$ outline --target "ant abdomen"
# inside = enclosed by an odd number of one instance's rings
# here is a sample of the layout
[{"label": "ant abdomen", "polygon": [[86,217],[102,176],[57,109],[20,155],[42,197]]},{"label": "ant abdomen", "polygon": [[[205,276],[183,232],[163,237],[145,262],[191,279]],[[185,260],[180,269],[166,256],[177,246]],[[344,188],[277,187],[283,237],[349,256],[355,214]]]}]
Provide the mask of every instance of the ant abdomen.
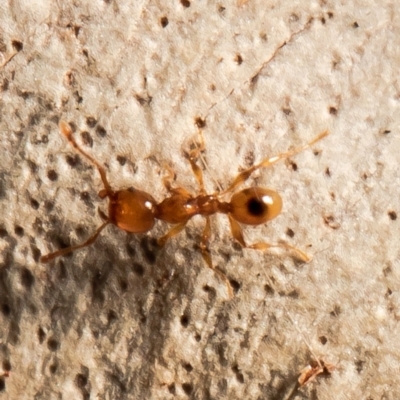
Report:
[{"label": "ant abdomen", "polygon": [[156,215],[156,208],[157,202],[149,193],[132,188],[127,190],[123,190],[107,195],[110,199],[109,208],[109,217],[110,221],[121,229],[133,233],[141,233],[148,232],[154,226]]},{"label": "ant abdomen", "polygon": [[281,213],[282,205],[282,199],[278,193],[270,189],[258,187],[252,187],[243,190],[233,195],[230,202],[231,209],[230,213],[237,222],[249,225],[257,225],[262,224],[274,218]]}]

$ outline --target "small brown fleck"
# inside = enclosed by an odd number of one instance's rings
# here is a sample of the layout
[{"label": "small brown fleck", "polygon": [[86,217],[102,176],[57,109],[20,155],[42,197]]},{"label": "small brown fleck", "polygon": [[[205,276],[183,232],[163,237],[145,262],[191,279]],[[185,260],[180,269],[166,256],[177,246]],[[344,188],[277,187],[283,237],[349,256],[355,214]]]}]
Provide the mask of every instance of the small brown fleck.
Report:
[{"label": "small brown fleck", "polygon": [[9,83],[8,79],[3,79],[3,80],[0,86],[0,90],[4,92],[5,91],[7,91],[9,87]]},{"label": "small brown fleck", "polygon": [[330,227],[330,228],[335,230],[340,228],[340,224],[339,223],[335,221],[335,219],[333,215],[325,215],[324,217],[324,221],[326,225]]},{"label": "small brown fleck", "polygon": [[293,161],[289,159],[287,161],[289,169],[296,172],[298,169],[298,168],[297,164]]},{"label": "small brown fleck", "polygon": [[96,128],[96,134],[101,137],[105,137],[107,133],[104,127],[100,125],[99,124]]},{"label": "small brown fleck", "polygon": [[331,176],[331,173],[329,168],[328,166],[325,170],[325,175],[329,177]]},{"label": "small brown fleck", "polygon": [[55,362],[54,364],[50,365],[49,369],[51,374],[55,374],[57,372],[58,366]]},{"label": "small brown fleck", "polygon": [[176,388],[174,383],[173,383],[169,385],[168,386],[168,391],[173,395],[177,394],[176,393]]},{"label": "small brown fleck", "polygon": [[388,212],[388,215],[391,220],[394,221],[397,219],[397,213],[394,211],[392,210]]},{"label": "small brown fleck", "polygon": [[73,96],[77,103],[82,103],[83,99],[81,95],[80,95],[78,91],[75,91],[73,94]]},{"label": "small brown fleck", "polygon": [[49,338],[47,342],[47,343],[49,350],[54,351],[55,351],[59,349],[59,343],[56,339],[52,338]]},{"label": "small brown fleck", "polygon": [[7,372],[11,371],[12,367],[11,368],[11,364],[9,360],[4,360],[2,363],[3,370]]},{"label": "small brown fleck", "polygon": [[265,284],[264,287],[264,289],[267,295],[273,295],[275,292],[274,288],[270,285],[269,284]]},{"label": "small brown fleck", "polygon": [[353,24],[353,28],[358,28],[359,26],[359,24],[355,21]]},{"label": "small brown fleck", "polygon": [[97,120],[93,117],[92,116],[88,116],[86,119],[86,124],[91,128],[92,128],[97,124]]},{"label": "small brown fleck", "polygon": [[35,199],[31,198],[30,201],[31,207],[36,210],[38,209],[40,205],[39,206],[39,202]]},{"label": "small brown fleck", "polygon": [[78,155],[67,155],[66,158],[66,162],[73,168],[79,165],[80,163],[80,159]]},{"label": "small brown fleck", "polygon": [[319,339],[320,343],[324,345],[328,342],[328,339],[324,336],[320,336]]},{"label": "small brown fleck", "polygon": [[91,147],[93,146],[93,140],[89,132],[86,131],[82,131],[84,132],[81,132],[81,137],[83,142],[86,146]]},{"label": "small brown fleck", "polygon": [[1,303],[0,309],[3,315],[5,316],[9,316],[11,313],[11,308],[7,303],[3,303],[2,305]]},{"label": "small brown fleck", "polygon": [[233,279],[229,279],[229,282],[234,292],[236,293],[240,290],[241,286],[241,284],[237,281]]},{"label": "small brown fleck", "polygon": [[24,234],[24,229],[20,226],[16,226],[14,230],[16,235],[20,237],[22,237]]},{"label": "small brown fleck", "polygon": [[290,236],[288,237],[292,238],[295,236],[295,232],[290,228],[287,228],[286,232],[285,232],[287,236]]},{"label": "small brown fleck", "polygon": [[185,370],[189,373],[193,371],[193,367],[192,366],[190,363],[183,363],[182,365]]},{"label": "small brown fleck", "polygon": [[18,52],[22,51],[23,47],[23,43],[21,41],[17,40],[12,40],[12,42],[11,43],[13,48]]},{"label": "small brown fleck", "polygon": [[191,395],[192,391],[193,393],[193,388],[192,384],[188,383],[183,383],[182,386],[183,391],[187,394],[185,395]]},{"label": "small brown fleck", "polygon": [[39,327],[38,331],[37,332],[39,342],[41,345],[46,337],[46,334],[43,329],[44,328]]},{"label": "small brown fleck", "polygon": [[81,27],[77,25],[76,24],[73,28],[75,36],[76,37],[78,37],[79,33],[80,33]]},{"label": "small brown fleck", "polygon": [[190,319],[189,318],[187,315],[182,315],[180,319],[181,325],[186,328],[189,324]]},{"label": "small brown fleck", "polygon": [[330,107],[329,108],[329,113],[332,115],[337,115],[338,109],[332,106]]},{"label": "small brown fleck", "polygon": [[243,59],[241,55],[239,54],[237,54],[235,58],[235,62],[239,65],[241,65],[243,61]]},{"label": "small brown fleck", "polygon": [[56,171],[54,170],[50,170],[47,172],[47,176],[50,181],[56,181],[58,179],[58,175]]},{"label": "small brown fleck", "polygon": [[119,155],[117,156],[117,160],[121,166],[124,166],[125,165],[127,161],[126,157]]},{"label": "small brown fleck", "polygon": [[341,309],[339,305],[335,305],[333,311],[330,312],[330,316],[332,317],[336,317],[340,315],[341,313]]},{"label": "small brown fleck", "polygon": [[169,21],[167,17],[165,16],[161,18],[160,21],[162,27],[165,28],[169,23]]},{"label": "small brown fleck", "polygon": [[191,4],[189,0],[181,0],[181,3],[183,7],[188,8],[189,8]]},{"label": "small brown fleck", "polygon": [[205,127],[206,125],[206,120],[200,117],[196,117],[195,120],[195,124],[199,129],[200,127],[200,129]]}]

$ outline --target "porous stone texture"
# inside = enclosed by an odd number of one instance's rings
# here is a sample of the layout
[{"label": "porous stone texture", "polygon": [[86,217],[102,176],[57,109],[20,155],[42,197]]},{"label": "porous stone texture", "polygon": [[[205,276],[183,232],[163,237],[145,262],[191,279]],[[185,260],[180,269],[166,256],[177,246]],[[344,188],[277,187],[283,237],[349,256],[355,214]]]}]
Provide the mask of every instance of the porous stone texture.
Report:
[{"label": "porous stone texture", "polygon": [[[0,3],[0,399],[346,399],[399,399],[400,238],[400,133],[400,18],[396,1],[275,1],[266,0],[206,1],[78,1],[70,2],[13,0]],[[77,141],[104,166],[115,190],[133,186],[150,193],[159,201],[168,196],[162,180],[171,168],[176,174],[175,184],[196,193],[197,183],[185,156],[201,126],[206,144],[205,184],[209,193],[226,186],[242,168],[307,142],[327,128],[331,134],[308,150],[269,169],[257,171],[246,184],[275,188],[285,201],[282,214],[266,225],[243,229],[247,241],[287,242],[314,256],[310,264],[297,263],[289,252],[243,250],[232,240],[226,216],[212,217],[213,236],[209,245],[215,266],[226,274],[235,292],[231,299],[221,278],[205,265],[198,248],[204,220],[198,216],[161,250],[154,240],[169,229],[160,222],[147,234],[130,235],[110,225],[93,246],[47,264],[39,263],[39,257],[62,246],[83,242],[101,223],[97,208],[107,211],[107,203],[96,196],[102,187],[98,172],[68,144],[57,129],[60,118],[73,124]],[[296,383],[300,373],[315,358],[335,365],[335,369],[300,388]]]}]

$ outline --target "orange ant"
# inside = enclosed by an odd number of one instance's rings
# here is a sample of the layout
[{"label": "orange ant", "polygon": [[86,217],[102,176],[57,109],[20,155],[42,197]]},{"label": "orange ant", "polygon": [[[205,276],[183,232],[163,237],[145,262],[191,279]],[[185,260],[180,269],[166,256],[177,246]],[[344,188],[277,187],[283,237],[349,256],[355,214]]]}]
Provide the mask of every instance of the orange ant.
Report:
[{"label": "orange ant", "polygon": [[197,160],[205,147],[202,135],[200,145],[186,155],[200,188],[198,195],[194,196],[184,188],[173,188],[168,178],[164,178],[164,184],[171,195],[159,203],[149,194],[134,188],[116,191],[112,190],[106,176],[105,169],[90,155],[85,152],[75,141],[70,125],[64,121],[60,121],[60,131],[77,151],[95,165],[100,174],[104,187],[98,194],[101,199],[109,197],[109,207],[108,216],[99,210],[100,215],[105,221],[88,240],[80,244],[59,250],[41,257],[41,261],[45,263],[76,250],[90,245],[95,241],[102,230],[110,223],[125,231],[132,233],[144,233],[150,231],[158,219],[174,225],[165,235],[158,239],[159,245],[163,246],[167,240],[181,232],[192,217],[199,214],[206,218],[206,224],[201,237],[200,248],[203,257],[208,266],[219,274],[226,283],[230,292],[232,291],[227,277],[221,272],[213,268],[210,252],[207,245],[211,234],[210,215],[217,213],[222,213],[228,216],[233,237],[245,248],[264,250],[274,247],[283,248],[292,251],[304,262],[308,262],[312,259],[300,250],[286,243],[272,244],[261,242],[249,245],[244,240],[240,224],[255,225],[263,224],[280,214],[282,207],[282,199],[278,193],[270,189],[258,187],[250,187],[233,194],[229,202],[221,201],[222,197],[231,192],[248,179],[255,170],[271,166],[280,160],[285,159],[301,152],[328,135],[328,131],[324,131],[308,143],[292,150],[267,159],[239,173],[230,186],[225,190],[208,195],[205,190],[202,171],[197,164]]}]

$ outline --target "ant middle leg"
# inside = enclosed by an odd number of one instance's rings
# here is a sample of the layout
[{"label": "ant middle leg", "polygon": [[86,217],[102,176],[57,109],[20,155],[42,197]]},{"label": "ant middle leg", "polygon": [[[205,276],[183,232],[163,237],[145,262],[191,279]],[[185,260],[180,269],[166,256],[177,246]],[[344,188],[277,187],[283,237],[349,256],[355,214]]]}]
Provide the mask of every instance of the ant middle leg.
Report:
[{"label": "ant middle leg", "polygon": [[249,245],[245,242],[243,235],[242,230],[238,222],[230,215],[228,215],[232,234],[234,238],[238,241],[243,248],[248,248],[260,250],[264,251],[273,248],[282,248],[291,251],[295,254],[298,259],[306,263],[310,262],[312,258],[304,252],[297,248],[288,244],[284,243],[271,244],[264,242],[260,242]]},{"label": "ant middle leg", "polygon": [[208,247],[208,243],[211,235],[211,222],[209,217],[206,217],[206,224],[204,229],[202,235],[200,243],[200,248],[203,258],[207,264],[209,268],[213,270],[223,280],[226,285],[228,292],[229,298],[233,298],[233,290],[231,285],[226,275],[221,271],[215,268],[212,263],[211,253]]},{"label": "ant middle leg", "polygon": [[187,221],[180,223],[172,227],[166,234],[159,238],[158,238],[157,242],[160,247],[163,247],[167,241],[168,240],[173,237],[180,233],[185,227],[187,223]]},{"label": "ant middle leg", "polygon": [[220,193],[221,196],[232,191],[238,186],[246,181],[250,177],[252,173],[261,168],[267,168],[279,161],[290,157],[302,152],[329,134],[328,129],[318,135],[313,139],[309,142],[292,150],[285,152],[269,158],[265,159],[259,163],[254,165],[238,174],[231,184],[227,189]]}]

